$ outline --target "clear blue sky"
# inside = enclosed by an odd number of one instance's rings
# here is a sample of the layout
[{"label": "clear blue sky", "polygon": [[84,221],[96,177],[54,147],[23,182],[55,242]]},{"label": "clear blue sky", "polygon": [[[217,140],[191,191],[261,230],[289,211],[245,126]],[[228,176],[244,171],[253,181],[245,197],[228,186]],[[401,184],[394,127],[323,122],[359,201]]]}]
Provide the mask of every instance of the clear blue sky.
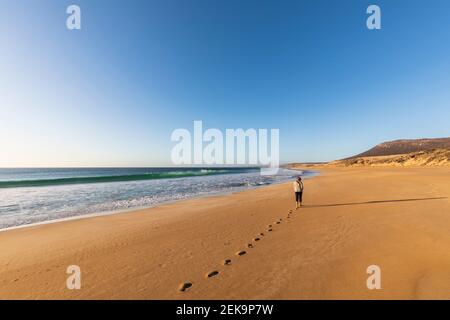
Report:
[{"label": "clear blue sky", "polygon": [[[0,166],[131,166],[170,165],[171,133],[176,128],[192,128],[193,120],[202,120],[206,128],[280,128],[281,161],[322,161],[345,157],[363,151],[380,142],[391,139],[450,136],[450,2],[446,0],[384,1],[343,0],[339,1],[190,0],[128,1],[75,0],[65,1],[0,0]],[[66,6],[77,3],[82,9],[82,31],[66,30]],[[366,28],[366,9],[369,4],[378,4],[382,10],[382,30],[372,32]]]}]

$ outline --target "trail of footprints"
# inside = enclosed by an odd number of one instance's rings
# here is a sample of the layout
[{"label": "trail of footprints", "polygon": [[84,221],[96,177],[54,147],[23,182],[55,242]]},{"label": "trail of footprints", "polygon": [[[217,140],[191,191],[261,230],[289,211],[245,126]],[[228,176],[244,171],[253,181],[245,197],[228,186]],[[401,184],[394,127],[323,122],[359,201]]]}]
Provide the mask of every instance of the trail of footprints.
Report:
[{"label": "trail of footprints", "polygon": [[[263,232],[262,232],[252,239],[252,242],[247,244],[246,247],[250,249],[254,247],[256,242],[263,240],[261,239],[267,235]],[[189,282],[185,282],[180,285],[179,290],[181,292],[185,292],[192,288],[193,283]],[[266,231],[267,233],[273,232],[273,225],[280,225],[283,221],[282,217],[280,219],[271,224],[268,225]],[[217,277],[220,273],[217,269],[206,274],[206,278],[212,278]],[[225,266],[232,266],[232,259],[224,259],[222,263]],[[236,256],[239,257],[245,256],[248,252],[244,250],[236,252]],[[289,210],[289,211],[286,217],[288,223],[292,216],[293,210]]]}]

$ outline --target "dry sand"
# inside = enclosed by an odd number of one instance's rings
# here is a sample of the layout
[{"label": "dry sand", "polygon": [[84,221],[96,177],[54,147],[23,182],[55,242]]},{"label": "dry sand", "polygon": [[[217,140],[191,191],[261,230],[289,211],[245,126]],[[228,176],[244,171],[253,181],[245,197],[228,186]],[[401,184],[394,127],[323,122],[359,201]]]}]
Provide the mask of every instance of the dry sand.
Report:
[{"label": "dry sand", "polygon": [[[135,212],[75,220],[0,232],[0,298],[41,299],[215,299],[375,299],[450,298],[450,173],[448,168],[324,168],[319,176],[305,182],[304,207],[287,216],[294,205],[291,184],[277,185],[230,195],[191,200]],[[82,272],[82,290],[67,290],[66,285],[66,268],[70,265],[79,265]],[[373,264],[381,267],[381,290],[368,290],[366,268]],[[185,282],[193,283],[186,292],[179,292],[178,287]],[[207,273],[218,270],[217,276],[208,278]],[[231,265],[222,265],[225,259],[231,259]],[[248,253],[242,256],[235,254],[242,250]]]}]

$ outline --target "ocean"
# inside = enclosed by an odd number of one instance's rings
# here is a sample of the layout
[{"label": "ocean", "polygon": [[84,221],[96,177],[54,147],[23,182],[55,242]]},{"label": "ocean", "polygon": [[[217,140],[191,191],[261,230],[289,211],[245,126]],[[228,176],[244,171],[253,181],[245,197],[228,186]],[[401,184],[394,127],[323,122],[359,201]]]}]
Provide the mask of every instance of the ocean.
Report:
[{"label": "ocean", "polygon": [[287,181],[299,175],[308,177],[315,174],[311,171],[295,171],[282,168],[276,176],[261,176],[259,168],[48,168],[0,169],[0,229],[8,228],[92,214],[105,214],[155,206],[159,204],[197,197],[234,192]]}]

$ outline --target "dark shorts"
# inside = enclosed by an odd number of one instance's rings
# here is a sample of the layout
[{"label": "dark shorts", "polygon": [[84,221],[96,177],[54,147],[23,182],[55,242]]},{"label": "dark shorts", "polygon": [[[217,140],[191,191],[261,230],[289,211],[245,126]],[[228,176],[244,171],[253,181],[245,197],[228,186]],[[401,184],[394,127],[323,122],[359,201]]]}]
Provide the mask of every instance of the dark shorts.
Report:
[{"label": "dark shorts", "polygon": [[296,202],[302,202],[302,198],[303,192],[295,192],[295,196]]}]

